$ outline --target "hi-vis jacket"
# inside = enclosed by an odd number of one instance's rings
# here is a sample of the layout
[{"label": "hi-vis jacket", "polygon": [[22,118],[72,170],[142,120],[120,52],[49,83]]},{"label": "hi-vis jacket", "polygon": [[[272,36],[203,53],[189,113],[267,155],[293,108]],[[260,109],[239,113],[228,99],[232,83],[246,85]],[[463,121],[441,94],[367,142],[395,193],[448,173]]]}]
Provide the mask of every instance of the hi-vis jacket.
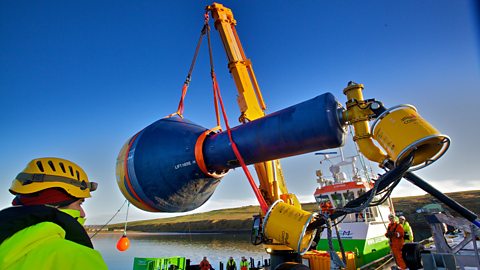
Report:
[{"label": "hi-vis jacket", "polygon": [[91,269],[108,269],[100,254],[94,250],[87,233],[79,223],[69,215],[51,207],[43,206],[21,206],[17,207],[11,207],[0,211],[0,270],[47,269],[80,269],[84,270]]},{"label": "hi-vis jacket", "polygon": [[[405,236],[404,239],[405,239],[404,242],[406,243],[413,242],[414,237],[413,235],[413,231],[408,221],[405,221],[404,225],[403,223],[404,235]],[[407,238],[408,236],[408,240]]]}]

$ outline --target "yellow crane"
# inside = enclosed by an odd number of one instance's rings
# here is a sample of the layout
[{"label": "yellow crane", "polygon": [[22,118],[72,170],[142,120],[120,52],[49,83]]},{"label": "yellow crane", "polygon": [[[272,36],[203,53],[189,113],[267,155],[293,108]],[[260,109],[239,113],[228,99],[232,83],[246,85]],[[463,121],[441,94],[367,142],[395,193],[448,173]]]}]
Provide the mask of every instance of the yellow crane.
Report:
[{"label": "yellow crane", "polygon": [[[387,189],[403,177],[420,187],[442,201],[478,226],[477,216],[460,206],[408,170],[427,167],[445,153],[450,143],[448,136],[443,135],[419,115],[412,105],[400,105],[386,109],[381,102],[363,97],[363,85],[350,82],[343,91],[347,99],[345,109],[329,92],[320,96],[269,115],[265,113],[266,107],[250,61],[246,56],[235,28],[236,21],[231,10],[217,3],[205,7],[214,20],[214,24],[220,35],[228,60],[228,67],[237,87],[241,125],[226,131],[213,131],[191,122],[181,116],[183,97],[176,114],[158,120],[131,137],[123,146],[117,159],[117,182],[123,195],[138,208],[154,212],[182,212],[196,209],[209,199],[223,176],[232,168],[254,164],[259,182],[258,188],[253,182],[253,187],[262,208],[262,213],[254,219],[255,244],[263,243],[270,251],[273,267],[286,264],[286,269],[297,267],[289,262],[301,262],[300,255],[309,248],[315,234],[316,229],[343,215],[364,209],[376,194],[375,192]],[[288,191],[279,160],[281,158],[341,146],[344,141],[344,130],[348,124],[354,127],[354,139],[363,155],[388,170],[376,183],[374,188],[326,217],[318,216],[303,210],[296,196]],[[189,81],[190,73],[183,88],[184,95]],[[370,128],[370,120],[374,121]]]},{"label": "yellow crane", "polygon": [[[236,21],[231,10],[218,3],[215,3],[206,7],[206,11],[210,11],[214,20],[214,24],[219,33],[228,58],[228,68],[233,77],[237,90],[238,95],[237,100],[241,113],[238,120],[242,123],[246,123],[265,116],[266,105],[263,99],[262,94],[254,73],[251,61],[246,56],[235,28]],[[279,160],[274,160],[254,164],[260,184],[260,189],[265,199],[269,205],[280,199],[288,203],[297,207],[301,207],[299,202],[294,194],[289,193],[285,182]]]},{"label": "yellow crane", "polygon": [[[407,157],[412,151],[416,151],[415,159],[412,165],[420,165],[432,161],[432,156],[443,154],[449,143],[448,137],[442,135],[424,120],[419,117],[415,118],[428,130],[423,133],[413,130],[415,134],[413,138],[404,139],[394,135],[395,143],[403,143],[403,153],[396,153],[392,146],[391,138],[387,137],[385,131],[377,132],[375,139],[387,150],[388,154],[381,150],[373,141],[369,121],[373,119],[386,111],[382,104],[374,100],[365,100],[363,96],[363,85],[351,83],[343,90],[347,98],[346,109],[342,113],[341,117],[344,122],[353,126],[355,133],[354,139],[363,155],[370,160],[385,166],[393,157],[397,162]],[[254,73],[251,61],[246,56],[236,30],[236,21],[231,10],[218,3],[214,3],[206,7],[206,10],[211,12],[216,30],[219,32],[228,60],[228,68],[234,79],[238,95],[237,102],[241,112],[239,119],[242,124],[265,116],[266,106]],[[255,168],[260,183],[259,188],[269,206],[280,199],[286,203],[295,207],[301,208],[296,196],[288,191],[283,175],[279,160],[255,163]],[[279,255],[278,263],[291,260],[296,256],[284,254],[292,249],[277,243],[285,241],[274,241],[275,245],[266,245],[267,248],[272,249],[273,255],[278,251]],[[416,115],[415,110],[410,107],[405,107],[401,113]]]}]

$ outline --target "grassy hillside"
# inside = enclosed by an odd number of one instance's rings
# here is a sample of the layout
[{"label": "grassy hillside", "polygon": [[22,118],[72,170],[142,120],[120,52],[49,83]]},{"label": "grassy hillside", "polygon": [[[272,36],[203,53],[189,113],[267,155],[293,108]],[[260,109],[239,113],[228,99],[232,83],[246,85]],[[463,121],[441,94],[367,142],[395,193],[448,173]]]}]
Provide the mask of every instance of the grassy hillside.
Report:
[{"label": "grassy hillside", "polygon": [[[395,211],[402,211],[404,215],[410,223],[414,232],[415,239],[416,241],[424,239],[431,236],[430,229],[422,213],[416,213],[415,211],[425,205],[432,203],[439,203],[448,212],[454,216],[459,216],[457,213],[450,209],[445,205],[436,200],[435,198],[430,195],[425,195],[421,196],[417,196],[397,198],[392,198],[395,207]],[[480,194],[480,190],[476,190],[474,191],[467,191],[451,193],[447,193],[445,194],[479,216],[480,214]]]},{"label": "grassy hillside", "polygon": [[[245,231],[250,230],[252,216],[259,213],[259,207],[255,206],[245,206],[245,207],[226,209],[216,210],[208,212],[169,218],[164,218],[130,222],[128,224],[128,228],[135,231],[154,232],[200,232],[223,231]],[[108,226],[111,229],[115,229],[122,228],[122,224]]]},{"label": "grassy hillside", "polygon": [[[250,231],[252,223],[252,216],[259,213],[259,206],[245,206],[245,207],[217,210],[204,213],[194,214],[170,218],[166,218],[129,222],[128,226],[129,230],[149,232],[216,232],[239,231]],[[415,211],[425,205],[436,201],[431,195],[424,195],[422,196],[417,196],[398,198],[393,198],[396,211],[402,211],[413,228],[416,239],[420,240],[430,236],[429,228],[425,221],[423,214],[418,214]],[[480,213],[480,190],[470,191],[451,193],[447,193],[450,197],[477,214]],[[305,203],[302,207],[308,211],[315,211],[317,208],[316,203]],[[123,228],[123,224],[109,225],[109,229],[119,229]]]}]

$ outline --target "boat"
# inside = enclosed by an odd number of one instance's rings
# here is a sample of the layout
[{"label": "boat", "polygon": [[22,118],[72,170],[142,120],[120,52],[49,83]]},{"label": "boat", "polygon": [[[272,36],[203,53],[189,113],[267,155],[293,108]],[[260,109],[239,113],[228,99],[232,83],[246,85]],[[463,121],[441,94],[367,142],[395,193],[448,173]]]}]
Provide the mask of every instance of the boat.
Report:
[{"label": "boat", "polygon": [[[332,240],[334,249],[338,252],[341,251],[338,239],[341,239],[341,243],[345,252],[350,252],[355,254],[355,264],[357,268],[370,263],[386,256],[390,254],[390,250],[388,240],[384,235],[389,223],[388,216],[390,213],[394,213],[392,203],[389,198],[382,205],[367,208],[361,212],[349,214],[340,220],[334,221],[337,222],[337,230],[332,229]],[[324,157],[320,162],[321,165],[328,165],[329,177],[322,169],[316,170],[317,181],[319,185],[314,192],[314,196],[319,208],[319,212],[332,212],[337,208],[341,208],[350,201],[357,198],[364,193],[373,188],[375,178],[372,174],[372,169],[368,170],[363,157],[359,154],[348,157],[345,157],[341,148],[338,155],[337,152],[321,153],[315,153]],[[330,250],[328,242],[327,229],[321,233],[316,249],[326,251]]]}]

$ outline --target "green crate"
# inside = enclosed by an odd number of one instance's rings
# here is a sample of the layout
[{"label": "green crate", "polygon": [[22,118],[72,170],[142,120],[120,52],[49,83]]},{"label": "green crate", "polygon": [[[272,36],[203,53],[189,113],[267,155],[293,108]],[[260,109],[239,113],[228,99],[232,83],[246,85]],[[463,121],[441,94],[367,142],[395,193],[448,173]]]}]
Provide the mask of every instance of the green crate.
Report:
[{"label": "green crate", "polygon": [[186,266],[186,261],[185,257],[175,257],[153,258],[141,258],[135,257],[134,260],[133,270],[185,270]]}]

